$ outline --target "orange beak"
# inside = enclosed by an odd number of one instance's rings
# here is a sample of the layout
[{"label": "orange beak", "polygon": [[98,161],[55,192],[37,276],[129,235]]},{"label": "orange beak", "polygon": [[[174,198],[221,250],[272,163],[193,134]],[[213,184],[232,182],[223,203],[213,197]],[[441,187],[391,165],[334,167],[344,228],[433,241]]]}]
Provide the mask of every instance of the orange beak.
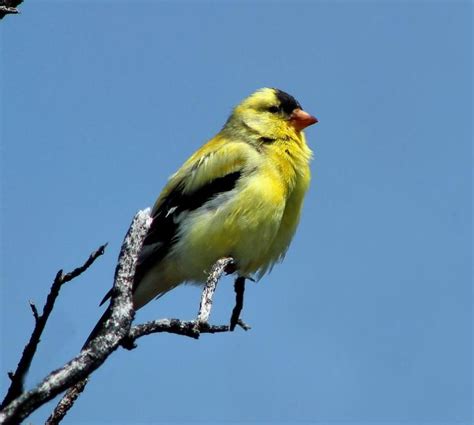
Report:
[{"label": "orange beak", "polygon": [[303,110],[298,108],[293,111],[290,117],[290,122],[293,127],[298,131],[305,129],[305,128],[318,122],[317,118],[316,118]]}]

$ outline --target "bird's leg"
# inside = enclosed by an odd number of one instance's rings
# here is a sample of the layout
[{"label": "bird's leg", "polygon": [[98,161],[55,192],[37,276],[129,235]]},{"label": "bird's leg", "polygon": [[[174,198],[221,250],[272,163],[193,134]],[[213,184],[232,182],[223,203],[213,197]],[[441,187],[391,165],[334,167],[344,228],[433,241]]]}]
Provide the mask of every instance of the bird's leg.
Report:
[{"label": "bird's leg", "polygon": [[245,287],[245,280],[246,278],[242,276],[238,276],[235,281],[234,285],[234,289],[236,294],[236,303],[231,316],[230,323],[230,330],[233,331],[238,323],[244,330],[250,329],[240,318],[240,314],[242,310],[243,306],[244,295]]}]

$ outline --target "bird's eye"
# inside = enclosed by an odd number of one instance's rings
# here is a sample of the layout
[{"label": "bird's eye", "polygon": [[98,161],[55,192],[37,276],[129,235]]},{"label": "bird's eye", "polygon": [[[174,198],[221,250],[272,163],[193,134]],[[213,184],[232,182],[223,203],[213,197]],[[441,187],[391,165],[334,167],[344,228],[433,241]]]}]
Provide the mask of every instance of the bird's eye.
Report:
[{"label": "bird's eye", "polygon": [[268,111],[272,113],[276,113],[279,112],[279,108],[276,106],[270,106],[268,109]]}]

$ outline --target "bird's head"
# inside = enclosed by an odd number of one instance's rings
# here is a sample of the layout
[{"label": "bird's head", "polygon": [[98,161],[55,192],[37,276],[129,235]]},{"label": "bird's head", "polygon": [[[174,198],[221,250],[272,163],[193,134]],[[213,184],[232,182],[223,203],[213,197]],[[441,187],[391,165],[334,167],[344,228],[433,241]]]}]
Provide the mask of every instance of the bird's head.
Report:
[{"label": "bird's head", "polygon": [[278,89],[272,88],[264,88],[255,92],[244,100],[235,108],[226,125],[234,130],[240,130],[254,135],[258,137],[272,139],[284,139],[293,134],[297,135],[305,128],[318,122],[316,118],[304,111],[298,101],[292,96]]}]

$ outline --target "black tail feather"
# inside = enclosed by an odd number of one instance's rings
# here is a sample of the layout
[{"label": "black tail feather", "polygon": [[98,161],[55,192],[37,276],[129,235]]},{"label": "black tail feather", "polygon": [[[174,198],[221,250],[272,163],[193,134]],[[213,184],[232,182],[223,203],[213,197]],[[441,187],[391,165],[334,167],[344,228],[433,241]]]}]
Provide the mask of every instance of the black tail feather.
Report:
[{"label": "black tail feather", "polygon": [[102,328],[105,323],[109,318],[111,313],[111,311],[110,307],[108,307],[103,314],[97,323],[88,337],[82,348],[83,349],[85,349],[88,345],[92,339],[94,339]]}]

